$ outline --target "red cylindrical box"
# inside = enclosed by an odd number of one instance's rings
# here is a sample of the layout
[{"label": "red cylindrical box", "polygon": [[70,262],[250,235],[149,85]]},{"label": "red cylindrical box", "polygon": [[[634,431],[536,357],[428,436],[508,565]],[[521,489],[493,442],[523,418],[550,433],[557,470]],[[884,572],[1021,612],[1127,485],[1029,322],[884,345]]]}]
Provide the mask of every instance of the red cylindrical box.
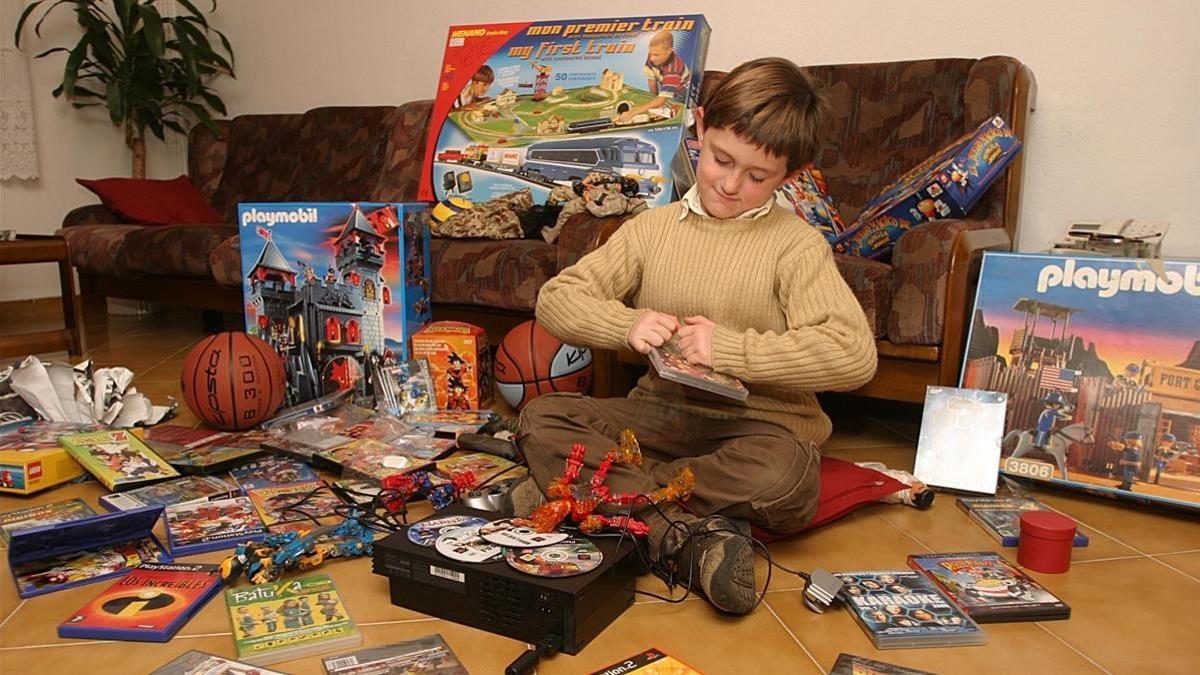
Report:
[{"label": "red cylindrical box", "polygon": [[1076,532],[1076,523],[1072,519],[1057,513],[1048,511],[1030,511],[1022,514],[1020,520],[1020,532],[1018,548],[1018,564],[1035,571],[1045,573],[1063,573],[1069,569],[1074,537]]}]

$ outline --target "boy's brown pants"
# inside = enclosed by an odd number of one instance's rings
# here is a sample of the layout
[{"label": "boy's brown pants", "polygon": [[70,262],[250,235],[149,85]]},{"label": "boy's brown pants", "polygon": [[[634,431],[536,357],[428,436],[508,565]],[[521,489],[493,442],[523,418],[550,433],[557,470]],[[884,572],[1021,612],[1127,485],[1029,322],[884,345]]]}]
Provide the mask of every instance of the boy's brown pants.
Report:
[{"label": "boy's brown pants", "polygon": [[[543,490],[563,471],[573,443],[583,443],[587,448],[580,485],[587,481],[610,449],[617,445],[622,429],[631,428],[639,442],[645,459],[641,466],[613,464],[605,484],[614,492],[650,492],[668,484],[686,466],[695,474],[695,491],[685,508],[698,516],[716,514],[745,519],[758,526],[778,532],[792,532],[807,525],[815,513],[819,492],[819,451],[814,443],[799,440],[786,429],[773,423],[744,419],[716,419],[664,404],[620,398],[598,399],[570,393],[544,395],[532,400],[521,413],[517,438],[535,480]],[[648,543],[655,559],[678,543],[677,534],[668,535],[664,552],[659,547],[670,528],[666,520],[648,507],[634,513],[651,527]],[[680,508],[667,508],[667,513],[673,518],[689,519]]]}]

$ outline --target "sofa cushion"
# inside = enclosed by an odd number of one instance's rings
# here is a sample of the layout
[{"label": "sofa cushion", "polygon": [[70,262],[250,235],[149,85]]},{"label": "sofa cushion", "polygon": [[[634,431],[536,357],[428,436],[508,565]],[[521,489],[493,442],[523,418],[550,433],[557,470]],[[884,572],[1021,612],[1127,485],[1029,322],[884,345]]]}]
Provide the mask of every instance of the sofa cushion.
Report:
[{"label": "sofa cushion", "polygon": [[891,309],[894,286],[893,270],[888,264],[855,256],[834,255],[835,261],[839,271],[860,304],[872,329],[874,337],[881,338],[885,336]]},{"label": "sofa cushion", "polygon": [[236,228],[231,225],[173,225],[157,227],[144,227],[128,232],[119,259],[134,275],[210,276],[209,255],[220,242],[237,232]]},{"label": "sofa cushion", "polygon": [[56,234],[65,238],[69,246],[73,265],[83,272],[105,274],[128,278],[136,277],[137,273],[127,269],[123,262],[127,234],[148,228],[140,225],[102,224],[83,224],[59,229]]},{"label": "sofa cushion", "polygon": [[432,99],[406,103],[396,108],[390,119],[391,128],[383,153],[383,162],[375,188],[369,196],[372,201],[387,201],[404,202],[416,200],[422,167],[426,138],[432,107]]},{"label": "sofa cushion", "polygon": [[219,285],[223,287],[240,287],[242,280],[241,274],[240,235],[234,235],[223,240],[209,253],[209,265],[212,275]]},{"label": "sofa cushion", "polygon": [[396,109],[392,106],[317,107],[303,114],[301,128],[293,148],[302,169],[295,174],[293,183],[288,192],[300,201],[361,201],[369,198],[378,181],[379,173],[384,161],[383,151]]},{"label": "sofa cushion", "polygon": [[216,120],[212,122],[219,132],[219,135],[204,124],[196,124],[188,133],[188,174],[195,186],[211,201],[221,181],[227,158],[230,120]]},{"label": "sofa cushion", "polygon": [[434,303],[473,304],[532,312],[541,286],[556,273],[556,247],[541,240],[431,239],[432,294]]},{"label": "sofa cushion", "polygon": [[302,115],[296,114],[240,115],[230,121],[226,133],[226,159],[220,182],[213,195],[212,204],[222,216],[222,222],[235,223],[238,202],[272,202],[291,201],[296,197],[290,192],[299,164],[296,154],[296,142],[302,123]]},{"label": "sofa cushion", "polygon": [[123,178],[109,178],[93,180],[77,178],[76,182],[96,194],[107,208],[129,223],[152,225],[162,225],[192,223],[215,223],[220,221],[220,216],[208,202],[207,198],[195,187],[187,176],[183,175],[167,180]]}]

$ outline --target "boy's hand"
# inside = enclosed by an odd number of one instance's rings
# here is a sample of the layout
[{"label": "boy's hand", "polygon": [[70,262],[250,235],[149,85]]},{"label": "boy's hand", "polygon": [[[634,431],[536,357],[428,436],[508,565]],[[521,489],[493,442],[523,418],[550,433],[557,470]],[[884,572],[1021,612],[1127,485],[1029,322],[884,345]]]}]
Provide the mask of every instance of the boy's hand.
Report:
[{"label": "boy's hand", "polygon": [[685,325],[678,329],[679,343],[682,355],[686,358],[688,363],[703,365],[711,368],[713,363],[712,354],[712,345],[715,323],[704,316],[691,316],[684,319]]},{"label": "boy's hand", "polygon": [[652,347],[661,346],[667,342],[679,327],[678,320],[672,315],[650,310],[644,312],[637,317],[628,332],[627,341],[631,348],[642,354],[648,354]]}]

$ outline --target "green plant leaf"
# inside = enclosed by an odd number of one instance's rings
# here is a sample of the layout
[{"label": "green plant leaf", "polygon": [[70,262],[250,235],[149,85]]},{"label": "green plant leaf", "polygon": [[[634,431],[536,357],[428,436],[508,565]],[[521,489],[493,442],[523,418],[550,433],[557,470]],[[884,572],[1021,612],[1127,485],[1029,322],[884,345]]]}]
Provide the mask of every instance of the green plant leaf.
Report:
[{"label": "green plant leaf", "polygon": [[152,5],[137,5],[138,11],[141,15],[146,41],[151,53],[156,57],[162,57],[164,53],[164,38],[163,19]]},{"label": "green plant leaf", "polygon": [[80,65],[84,58],[88,45],[86,35],[71,51],[64,66],[63,87],[64,94],[69,98],[73,97],[73,90],[77,78]]},{"label": "green plant leaf", "polygon": [[109,84],[106,94],[106,101],[112,123],[119,126],[124,122],[126,116],[124,106],[125,100],[124,100],[122,87],[120,81],[114,81]]}]

